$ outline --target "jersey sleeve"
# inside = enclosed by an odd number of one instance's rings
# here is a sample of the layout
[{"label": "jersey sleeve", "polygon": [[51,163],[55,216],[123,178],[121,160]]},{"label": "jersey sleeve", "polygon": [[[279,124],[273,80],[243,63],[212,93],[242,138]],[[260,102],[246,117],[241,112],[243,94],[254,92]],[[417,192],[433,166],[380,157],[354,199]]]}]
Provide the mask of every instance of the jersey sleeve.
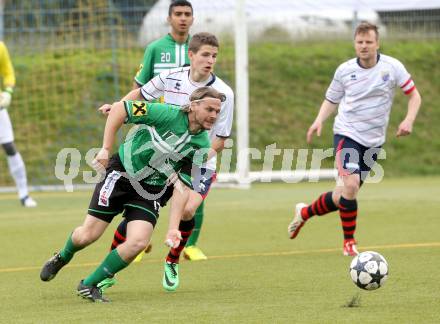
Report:
[{"label": "jersey sleeve", "polygon": [[153,103],[149,103],[145,101],[125,101],[124,106],[126,111],[127,117],[125,122],[131,124],[143,124],[153,126],[157,126],[162,125],[167,123],[175,118],[176,113],[179,109],[172,109],[173,106],[167,104]]},{"label": "jersey sleeve", "polygon": [[402,90],[406,95],[410,94],[416,87],[414,81],[413,81],[411,76],[401,62],[395,59],[394,63],[394,67],[396,75],[395,77],[396,81],[396,83]]},{"label": "jersey sleeve", "polygon": [[227,138],[231,136],[232,124],[233,124],[234,104],[234,95],[232,91],[231,91],[226,94],[226,100],[222,104],[220,113],[217,121],[215,124],[213,132],[217,137]]},{"label": "jersey sleeve", "polygon": [[147,82],[153,78],[154,74],[153,68],[154,50],[152,46],[147,46],[144,53],[143,60],[139,67],[138,71],[136,74],[134,79],[136,83],[140,86],[144,86]]},{"label": "jersey sleeve", "polygon": [[345,93],[341,77],[341,72],[342,66],[339,66],[335,72],[333,79],[331,83],[326,92],[325,98],[332,103],[337,104],[341,101],[344,96]]},{"label": "jersey sleeve", "polygon": [[12,63],[10,59],[9,53],[6,46],[3,42],[0,42],[0,75],[2,76],[3,80],[3,85],[6,87],[14,87],[16,82],[15,75]]},{"label": "jersey sleeve", "polygon": [[165,82],[168,71],[165,71],[153,78],[141,87],[141,95],[143,96],[146,101],[151,101],[159,98],[164,95],[165,86]]}]

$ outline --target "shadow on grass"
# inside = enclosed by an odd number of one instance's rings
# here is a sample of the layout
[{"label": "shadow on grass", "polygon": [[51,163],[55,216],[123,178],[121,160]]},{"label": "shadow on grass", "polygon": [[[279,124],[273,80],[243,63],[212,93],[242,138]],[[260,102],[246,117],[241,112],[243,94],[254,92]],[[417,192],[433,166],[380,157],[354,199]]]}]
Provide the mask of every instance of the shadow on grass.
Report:
[{"label": "shadow on grass", "polygon": [[352,308],[355,307],[360,307],[361,305],[361,301],[360,303],[361,298],[359,293],[352,297],[351,298],[348,302],[341,306],[344,307]]}]

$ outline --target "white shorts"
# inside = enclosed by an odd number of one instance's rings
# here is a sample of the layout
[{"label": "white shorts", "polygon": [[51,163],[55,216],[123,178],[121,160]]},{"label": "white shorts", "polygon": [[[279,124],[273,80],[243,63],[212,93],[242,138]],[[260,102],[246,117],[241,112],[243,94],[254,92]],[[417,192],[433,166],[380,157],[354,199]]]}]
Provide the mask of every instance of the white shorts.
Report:
[{"label": "white shorts", "polygon": [[0,109],[0,144],[2,144],[9,143],[14,141],[13,130],[12,126],[7,109]]}]

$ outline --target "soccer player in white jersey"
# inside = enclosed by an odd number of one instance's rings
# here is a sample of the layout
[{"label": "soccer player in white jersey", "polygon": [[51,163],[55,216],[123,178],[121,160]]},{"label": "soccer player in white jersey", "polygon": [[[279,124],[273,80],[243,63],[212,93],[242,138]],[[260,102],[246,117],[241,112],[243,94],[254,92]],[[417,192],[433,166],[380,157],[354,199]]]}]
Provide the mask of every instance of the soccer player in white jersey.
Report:
[{"label": "soccer player in white jersey", "polygon": [[386,131],[394,96],[395,88],[400,88],[408,98],[408,107],[406,117],[400,124],[396,133],[397,137],[410,135],[421,103],[421,98],[412,78],[401,62],[394,58],[379,53],[378,26],[365,22],[359,25],[355,31],[354,45],[357,57],[347,61],[339,66],[327,91],[325,99],[315,120],[307,132],[307,140],[310,144],[313,134],[321,135],[323,122],[338,108],[333,127],[336,162],[337,162],[339,178],[334,190],[322,194],[310,205],[300,203],[296,205],[295,215],[288,227],[289,238],[294,239],[308,219],[316,215],[321,216],[334,211],[339,210],[344,237],[343,254],[351,256],[358,254],[354,237],[358,210],[357,197],[359,189],[377,158],[377,153],[385,141]]},{"label": "soccer player in white jersey", "polygon": [[[179,284],[178,269],[180,255],[192,233],[195,224],[194,219],[195,212],[204,201],[212,183],[215,179],[216,159],[215,155],[223,150],[225,141],[231,134],[233,119],[234,95],[232,89],[212,72],[216,62],[219,45],[217,38],[212,34],[203,32],[194,35],[189,44],[189,52],[190,66],[172,69],[159,74],[139,89],[135,89],[125,96],[122,100],[143,100],[152,101],[164,95],[165,103],[176,105],[184,105],[189,103],[189,96],[195,89],[205,86],[209,86],[225,94],[226,98],[222,103],[220,113],[217,121],[209,132],[211,143],[211,150],[210,155],[214,156],[200,169],[199,176],[194,179],[193,184],[194,189],[191,193],[183,214],[179,229],[182,235],[180,246],[171,249],[166,259],[163,285],[166,290],[175,290]],[[112,247],[116,247],[120,241],[115,233]],[[104,105],[99,109],[104,113],[108,110],[109,105]],[[105,287],[105,283],[99,286]]]}]

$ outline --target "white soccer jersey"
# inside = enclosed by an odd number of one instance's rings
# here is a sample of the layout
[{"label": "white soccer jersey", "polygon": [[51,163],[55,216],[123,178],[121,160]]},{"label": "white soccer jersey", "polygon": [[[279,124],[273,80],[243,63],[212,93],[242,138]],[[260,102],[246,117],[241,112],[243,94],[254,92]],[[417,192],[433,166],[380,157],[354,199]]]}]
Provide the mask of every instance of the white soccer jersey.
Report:
[{"label": "white soccer jersey", "polygon": [[[189,103],[189,97],[194,90],[203,86],[209,86],[226,95],[226,99],[221,105],[221,111],[215,124],[209,132],[209,136],[211,141],[216,137],[221,137],[225,138],[230,137],[233,122],[234,96],[232,89],[224,82],[219,78],[213,74],[206,82],[198,83],[190,80],[190,67],[181,67],[162,72],[147,83],[141,89],[141,93],[145,100],[150,101],[158,98],[164,96],[165,103],[182,106]],[[206,168],[216,170],[216,158],[207,161]]]},{"label": "white soccer jersey", "polygon": [[338,113],[335,119],[333,129],[334,133],[346,136],[367,147],[374,147],[381,146],[385,142],[386,132],[395,90],[398,85],[407,95],[415,89],[414,82],[402,63],[396,59],[386,55],[380,54],[376,65],[368,69],[361,67],[357,58],[352,59],[340,65],[337,69],[333,79],[326,93],[326,99],[331,102],[339,104]]}]

